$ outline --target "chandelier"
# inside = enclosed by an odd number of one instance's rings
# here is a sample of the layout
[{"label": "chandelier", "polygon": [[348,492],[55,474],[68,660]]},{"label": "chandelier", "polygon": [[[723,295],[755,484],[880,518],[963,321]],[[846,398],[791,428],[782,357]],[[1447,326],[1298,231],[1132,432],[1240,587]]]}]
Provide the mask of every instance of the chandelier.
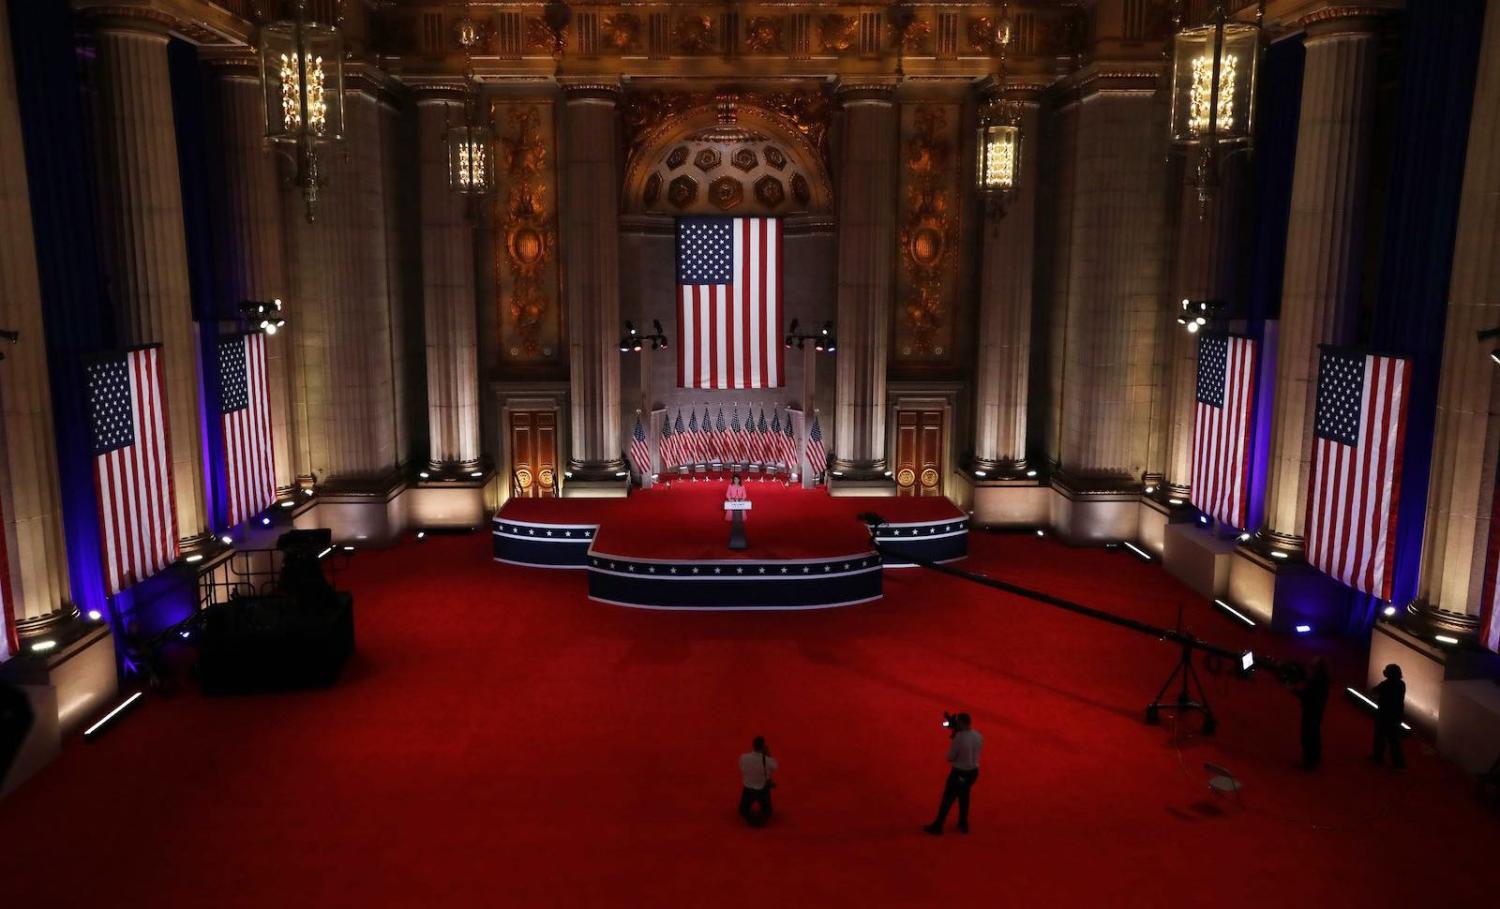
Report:
[{"label": "chandelier", "polygon": [[461,124],[447,127],[444,140],[448,151],[448,169],[450,190],[469,197],[487,195],[494,185],[493,164],[494,133],[490,126],[482,121],[479,112],[479,93],[474,79],[472,65],[472,51],[479,38],[478,31],[468,14],[466,5],[465,13],[458,25],[458,38],[466,57],[464,96],[464,120]]},{"label": "chandelier", "polygon": [[320,147],[342,140],[344,104],[342,63],[344,53],[343,36],[336,26],[307,20],[304,0],[296,0],[294,18],[263,25],[259,37],[259,65],[266,113],[266,139],[285,152],[296,165],[295,183],[302,191],[307,222],[313,222],[318,190],[324,181],[318,159]]},{"label": "chandelier", "polygon": [[1200,214],[1218,183],[1218,164],[1221,154],[1249,148],[1253,136],[1255,87],[1265,0],[1258,2],[1255,25],[1228,21],[1223,0],[1218,0],[1206,24],[1178,28],[1172,43],[1173,62],[1170,129],[1172,143],[1198,150],[1193,179],[1200,201]]},{"label": "chandelier", "polygon": [[1021,173],[1021,153],[1022,135],[1019,106],[1005,98],[1006,55],[1012,32],[1007,3],[1002,5],[1001,14],[993,35],[994,45],[1000,57],[995,96],[980,112],[976,146],[976,189],[987,202],[990,215],[1003,218],[1006,204],[1016,189]]}]

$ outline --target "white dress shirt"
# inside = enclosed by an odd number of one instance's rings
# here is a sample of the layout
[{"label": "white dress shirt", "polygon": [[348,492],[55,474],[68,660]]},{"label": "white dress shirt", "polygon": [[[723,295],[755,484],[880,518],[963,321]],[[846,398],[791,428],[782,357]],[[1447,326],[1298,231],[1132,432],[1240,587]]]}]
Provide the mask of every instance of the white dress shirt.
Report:
[{"label": "white dress shirt", "polygon": [[970,729],[957,732],[952,738],[947,758],[948,761],[955,769],[965,771],[978,769],[983,740],[982,734]]},{"label": "white dress shirt", "polygon": [[753,790],[760,790],[765,788],[770,773],[774,773],[780,766],[775,758],[764,755],[759,752],[752,751],[739,756],[739,767],[742,777],[744,787]]}]

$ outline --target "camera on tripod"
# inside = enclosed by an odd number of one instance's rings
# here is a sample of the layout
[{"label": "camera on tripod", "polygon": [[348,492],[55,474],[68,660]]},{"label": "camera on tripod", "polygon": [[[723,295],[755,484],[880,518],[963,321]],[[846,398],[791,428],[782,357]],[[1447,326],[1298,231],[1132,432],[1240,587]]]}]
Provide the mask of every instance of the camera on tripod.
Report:
[{"label": "camera on tripod", "polygon": [[955,736],[960,729],[960,718],[966,718],[967,714],[944,711],[942,716],[944,717],[942,725],[950,731],[950,737]]}]

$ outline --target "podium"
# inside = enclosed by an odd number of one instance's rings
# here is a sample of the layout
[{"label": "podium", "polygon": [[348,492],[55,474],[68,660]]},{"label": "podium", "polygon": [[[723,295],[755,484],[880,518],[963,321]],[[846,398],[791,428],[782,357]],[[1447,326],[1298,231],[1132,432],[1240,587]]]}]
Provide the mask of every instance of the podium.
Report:
[{"label": "podium", "polygon": [[748,548],[748,543],[745,535],[744,518],[744,512],[752,510],[752,503],[748,501],[725,501],[724,510],[731,515],[731,526],[728,546],[729,550],[744,550]]}]

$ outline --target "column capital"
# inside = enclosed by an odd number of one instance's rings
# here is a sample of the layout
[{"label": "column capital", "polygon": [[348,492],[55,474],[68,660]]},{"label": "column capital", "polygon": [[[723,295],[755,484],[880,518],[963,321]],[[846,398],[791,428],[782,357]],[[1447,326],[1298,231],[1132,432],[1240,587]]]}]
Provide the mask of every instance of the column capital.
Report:
[{"label": "column capital", "polygon": [[1379,19],[1392,11],[1385,6],[1352,3],[1325,6],[1305,15],[1298,20],[1298,26],[1307,31],[1309,37],[1322,37],[1370,33],[1377,27]]},{"label": "column capital", "polygon": [[206,65],[217,75],[225,79],[241,79],[259,82],[260,78],[259,61],[254,50],[249,48],[204,48],[199,51],[199,61]]},{"label": "column capital", "polygon": [[857,81],[841,81],[835,91],[835,97],[843,105],[866,103],[891,105],[894,101],[896,85],[894,79],[870,78]]},{"label": "column capital", "polygon": [[1024,107],[1039,107],[1042,95],[1050,83],[1039,80],[1006,80],[1003,87],[995,77],[991,76],[976,84],[977,97],[983,102],[1002,100]]},{"label": "column capital", "polygon": [[581,103],[600,103],[617,106],[623,95],[622,87],[618,79],[600,78],[561,77],[557,80],[568,104]]},{"label": "column capital", "polygon": [[466,87],[462,81],[453,79],[421,79],[417,80],[408,80],[406,84],[411,89],[414,100],[418,105],[437,103],[447,104],[452,103],[462,103],[466,96]]},{"label": "column capital", "polygon": [[157,37],[165,44],[176,22],[170,15],[148,7],[99,5],[81,7],[78,11],[94,33],[120,32]]}]

